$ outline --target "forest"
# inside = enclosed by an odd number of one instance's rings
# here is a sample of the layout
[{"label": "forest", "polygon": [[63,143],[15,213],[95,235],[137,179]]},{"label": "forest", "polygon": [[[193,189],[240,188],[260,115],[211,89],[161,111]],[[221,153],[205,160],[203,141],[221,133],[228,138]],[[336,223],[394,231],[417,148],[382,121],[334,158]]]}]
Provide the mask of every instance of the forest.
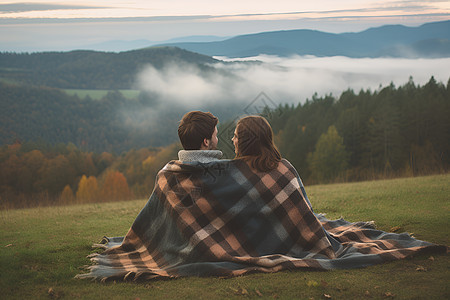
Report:
[{"label": "forest", "polygon": [[[94,100],[87,96],[83,98],[67,95],[63,90],[47,87],[37,87],[7,84],[0,83],[0,100],[2,107],[0,114],[0,144],[11,144],[17,140],[38,142],[43,141],[53,144],[62,143],[73,143],[83,150],[99,152],[107,151],[119,153],[134,147],[139,148],[151,145],[162,146],[174,141],[177,132],[170,133],[160,132],[158,128],[141,126],[127,126],[127,122],[133,118],[137,112],[146,108],[151,109],[156,106],[151,99],[144,94],[133,101],[126,98],[119,92],[110,92],[100,100]],[[171,116],[167,113],[166,118],[168,123],[176,123],[178,116]]]},{"label": "forest", "polygon": [[271,114],[273,125],[276,131],[276,138],[282,153],[300,170],[303,177],[310,182],[329,182],[340,178],[346,181],[361,180],[392,176],[423,175],[438,172],[447,172],[450,162],[450,88],[450,79],[446,85],[436,82],[433,77],[423,86],[416,86],[411,78],[406,84],[397,88],[392,84],[377,91],[361,91],[357,94],[350,90],[344,91],[338,99],[331,97],[315,98],[293,109],[282,110],[277,114]]},{"label": "forest", "polygon": [[[111,91],[99,99],[93,99],[88,95],[83,98],[74,95],[70,95],[63,90],[51,87],[10,84],[0,82],[0,102],[2,106],[0,113],[0,145],[10,144],[16,141],[46,142],[51,144],[66,143],[72,143],[84,151],[91,151],[100,153],[104,151],[119,154],[127,150],[151,146],[159,147],[164,146],[176,141],[177,137],[176,129],[178,122],[186,111],[185,107],[181,105],[166,105],[164,101],[153,95],[142,91],[136,98],[131,99],[125,96],[119,91]],[[222,120],[230,119],[241,110],[241,105],[224,103],[220,103],[198,108],[205,110],[210,110]]]},{"label": "forest", "polygon": [[[1,102],[7,104],[2,112],[2,145],[0,149],[0,208],[21,207],[55,204],[64,204],[119,200],[148,197],[152,191],[156,174],[165,163],[176,158],[180,146],[177,141],[175,132],[168,134],[166,124],[159,124],[153,130],[163,136],[156,145],[151,132],[126,131],[119,120],[111,117],[124,100],[119,92],[110,93],[102,100],[82,99],[67,95],[56,89],[40,87],[19,88],[13,85],[1,84]],[[314,95],[303,104],[291,105],[286,104],[262,109],[259,113],[266,117],[273,127],[276,143],[283,157],[287,158],[297,169],[305,184],[367,180],[404,176],[414,176],[448,172],[450,163],[450,79],[446,85],[432,78],[422,86],[415,84],[412,78],[402,86],[397,87],[392,84],[374,91],[362,90],[356,93],[352,90],[345,91],[339,97]],[[232,115],[232,109],[218,108],[226,117],[220,117],[219,130],[219,149],[223,151],[226,158],[233,158],[233,149],[230,141],[236,119]],[[134,103],[139,109],[152,103],[152,98],[142,94]],[[182,115],[175,110],[167,112],[174,125]],[[27,110],[17,109],[21,105],[16,99],[26,100]],[[14,123],[16,127],[7,124],[19,118],[21,124]],[[46,101],[39,101],[40,94],[48,97]]]}]

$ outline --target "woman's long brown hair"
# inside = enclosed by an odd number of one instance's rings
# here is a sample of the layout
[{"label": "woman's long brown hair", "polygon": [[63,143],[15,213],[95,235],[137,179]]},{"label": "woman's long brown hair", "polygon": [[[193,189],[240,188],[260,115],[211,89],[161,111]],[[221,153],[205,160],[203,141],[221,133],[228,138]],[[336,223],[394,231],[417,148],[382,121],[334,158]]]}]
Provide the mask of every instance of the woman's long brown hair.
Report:
[{"label": "woman's long brown hair", "polygon": [[237,144],[237,149],[236,158],[240,158],[246,161],[252,168],[262,172],[269,171],[276,168],[281,160],[281,156],[273,141],[273,131],[266,119],[260,116],[248,116],[239,120],[236,126],[236,132],[238,141]]}]

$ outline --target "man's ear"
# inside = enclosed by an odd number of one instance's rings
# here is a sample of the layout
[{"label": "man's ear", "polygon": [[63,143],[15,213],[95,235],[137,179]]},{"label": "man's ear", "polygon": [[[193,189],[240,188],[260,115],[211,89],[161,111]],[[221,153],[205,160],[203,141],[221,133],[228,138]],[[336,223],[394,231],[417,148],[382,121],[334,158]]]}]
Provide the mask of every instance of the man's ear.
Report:
[{"label": "man's ear", "polygon": [[207,147],[209,147],[210,140],[205,138],[203,141],[203,144]]},{"label": "man's ear", "polygon": [[209,146],[210,140],[209,140],[205,138],[202,143],[199,150],[207,150]]}]

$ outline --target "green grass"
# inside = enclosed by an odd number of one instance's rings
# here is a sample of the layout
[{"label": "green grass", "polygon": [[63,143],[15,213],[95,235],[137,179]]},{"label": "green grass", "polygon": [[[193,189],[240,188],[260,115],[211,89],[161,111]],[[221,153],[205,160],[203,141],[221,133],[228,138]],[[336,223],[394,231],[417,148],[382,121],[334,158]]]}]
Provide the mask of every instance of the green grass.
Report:
[{"label": "green grass", "polygon": [[[69,95],[78,95],[79,98],[84,98],[88,96],[95,100],[98,100],[102,98],[107,95],[110,90],[99,90],[77,89],[64,89],[65,92]],[[118,91],[127,98],[131,99],[136,98],[137,98],[140,92],[139,90],[120,90]]]},{"label": "green grass", "polygon": [[[326,299],[325,293],[335,299],[386,299],[393,295],[397,299],[449,299],[449,258],[446,254],[421,255],[413,258],[356,270],[316,271],[289,271],[270,274],[255,274],[230,279],[212,278],[185,278],[169,280],[157,280],[139,283],[129,282],[108,283],[104,284],[85,280],[72,279],[89,261],[86,257],[92,250],[90,245],[100,240],[103,235],[116,236],[125,234],[146,200],[124,202],[0,211],[0,294],[2,299],[54,298],[123,299],[206,299],[229,298],[243,299],[248,298],[287,299]],[[306,189],[316,212],[326,212],[330,219],[342,216],[349,221],[374,220],[380,229],[389,230],[395,226],[401,227],[401,231],[413,232],[417,238],[448,245],[450,175],[435,176],[356,183],[311,186]]]}]

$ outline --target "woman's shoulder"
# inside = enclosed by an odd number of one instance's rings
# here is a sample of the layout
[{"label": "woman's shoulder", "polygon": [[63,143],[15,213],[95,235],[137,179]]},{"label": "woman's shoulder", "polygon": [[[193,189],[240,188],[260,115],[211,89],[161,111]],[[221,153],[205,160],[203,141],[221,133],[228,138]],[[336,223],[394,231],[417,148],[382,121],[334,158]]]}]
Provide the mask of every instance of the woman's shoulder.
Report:
[{"label": "woman's shoulder", "polygon": [[288,167],[293,168],[294,168],[293,166],[287,159],[283,158],[282,158],[280,162],[281,163]]},{"label": "woman's shoulder", "polygon": [[283,158],[282,158],[279,164],[279,168],[282,167],[280,168],[286,169],[293,173],[296,177],[299,177],[299,175],[296,169],[287,159]]}]

